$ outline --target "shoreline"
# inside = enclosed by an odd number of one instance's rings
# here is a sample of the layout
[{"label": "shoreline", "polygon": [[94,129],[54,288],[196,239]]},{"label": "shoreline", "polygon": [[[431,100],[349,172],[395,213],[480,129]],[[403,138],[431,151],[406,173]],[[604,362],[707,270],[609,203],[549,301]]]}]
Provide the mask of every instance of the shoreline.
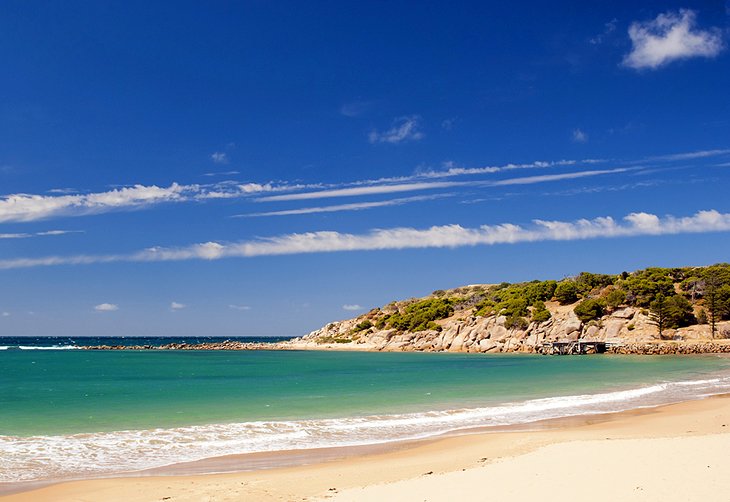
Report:
[{"label": "shoreline", "polygon": [[[78,500],[88,493],[97,493],[106,500],[158,500],[170,495],[176,500],[190,500],[221,492],[223,485],[236,490],[242,497],[254,500],[273,500],[290,497],[321,497],[334,495],[330,488],[361,490],[363,486],[370,486],[385,482],[404,482],[431,473],[463,472],[490,465],[493,458],[516,459],[551,445],[584,441],[619,439],[633,440],[659,438],[691,437],[730,432],[730,395],[725,394],[649,408],[642,408],[613,413],[575,416],[546,420],[488,431],[480,430],[460,431],[422,440],[395,442],[372,446],[332,448],[298,451],[300,458],[293,458],[292,453],[235,455],[213,458],[131,473],[127,476],[58,482],[43,487],[0,496],[4,500],[21,502],[33,500]],[[240,471],[241,462],[252,462],[256,456],[264,464],[273,457],[288,457],[295,465],[280,465],[252,471]],[[195,468],[208,468],[217,465],[218,469],[239,467],[236,472],[200,474],[195,472]],[[332,486],[326,486],[333,477],[339,480]],[[301,490],[286,492],[293,486],[301,486]],[[196,494],[189,499],[184,496],[192,490]]]}]

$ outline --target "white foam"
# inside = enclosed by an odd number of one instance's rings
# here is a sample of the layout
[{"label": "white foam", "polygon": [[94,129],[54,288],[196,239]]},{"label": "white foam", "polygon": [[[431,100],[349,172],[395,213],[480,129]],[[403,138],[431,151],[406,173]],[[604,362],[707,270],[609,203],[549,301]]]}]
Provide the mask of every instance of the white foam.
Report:
[{"label": "white foam", "polygon": [[413,413],[359,417],[289,421],[263,421],[227,424],[215,424],[162,429],[29,437],[0,436],[0,482],[9,482],[76,477],[131,471],[218,456],[232,454],[370,444],[427,437],[460,429],[527,423],[543,419],[620,411],[633,408],[652,406],[726,392],[730,392],[730,376],[700,380],[659,383],[642,387],[602,393],[551,397],[483,407]]},{"label": "white foam", "polygon": [[67,345],[59,346],[24,346],[22,345],[17,347],[21,350],[69,350],[80,349],[76,346]]}]

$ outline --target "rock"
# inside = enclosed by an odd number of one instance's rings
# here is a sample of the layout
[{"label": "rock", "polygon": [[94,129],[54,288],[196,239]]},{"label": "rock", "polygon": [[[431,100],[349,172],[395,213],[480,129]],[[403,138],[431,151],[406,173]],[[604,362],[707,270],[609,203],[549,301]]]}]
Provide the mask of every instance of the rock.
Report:
[{"label": "rock", "polygon": [[611,314],[612,317],[615,317],[621,319],[629,319],[633,317],[636,312],[636,309],[629,307],[622,309],[616,311]]},{"label": "rock", "polygon": [[508,330],[504,326],[496,325],[490,329],[490,334],[489,338],[495,341],[504,342],[508,338],[509,334]]},{"label": "rock", "polygon": [[598,338],[598,334],[600,330],[599,326],[593,326],[588,326],[585,330],[583,336],[584,339],[589,340],[593,340],[597,338]]},{"label": "rock", "polygon": [[483,352],[488,352],[500,347],[501,344],[493,340],[489,339],[483,339],[478,343],[479,349]]},{"label": "rock", "polygon": [[456,352],[457,351],[461,351],[463,347],[466,336],[466,333],[461,333],[454,338],[451,344],[448,349],[450,351]]},{"label": "rock", "polygon": [[610,339],[617,338],[619,335],[621,330],[625,325],[624,321],[618,320],[610,320],[605,323],[605,338]]},{"label": "rock", "polygon": [[578,318],[573,316],[568,318],[563,324],[563,334],[567,336],[575,332],[580,330],[582,326],[582,322]]}]

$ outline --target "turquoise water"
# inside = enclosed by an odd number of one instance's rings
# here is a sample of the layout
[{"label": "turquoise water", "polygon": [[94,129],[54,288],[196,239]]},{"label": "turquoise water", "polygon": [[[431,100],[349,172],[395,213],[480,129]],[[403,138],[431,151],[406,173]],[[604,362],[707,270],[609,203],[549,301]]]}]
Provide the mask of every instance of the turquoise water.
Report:
[{"label": "turquoise water", "polygon": [[428,436],[460,428],[530,422],[543,418],[610,411],[658,404],[727,391],[730,387],[730,359],[716,356],[670,357],[610,356],[556,357],[521,355],[440,354],[427,353],[156,351],[0,350],[0,482],[74,476],[139,469],[222,454],[369,443]]}]

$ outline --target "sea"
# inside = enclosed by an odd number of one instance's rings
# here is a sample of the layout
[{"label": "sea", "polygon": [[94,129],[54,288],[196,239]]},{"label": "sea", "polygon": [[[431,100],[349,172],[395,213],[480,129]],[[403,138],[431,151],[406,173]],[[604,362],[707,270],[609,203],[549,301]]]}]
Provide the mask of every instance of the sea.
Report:
[{"label": "sea", "polygon": [[[676,356],[620,356],[616,355],[548,356],[517,354],[400,353],[304,351],[275,351],[79,350],[81,345],[158,345],[174,342],[193,343],[223,341],[222,337],[174,337],[170,338],[0,337],[0,488],[21,483],[120,475],[223,455],[376,444],[432,437],[446,433],[530,423],[545,419],[612,412],[649,407],[730,392],[730,358],[718,355]],[[283,340],[250,336],[240,341]]]}]

